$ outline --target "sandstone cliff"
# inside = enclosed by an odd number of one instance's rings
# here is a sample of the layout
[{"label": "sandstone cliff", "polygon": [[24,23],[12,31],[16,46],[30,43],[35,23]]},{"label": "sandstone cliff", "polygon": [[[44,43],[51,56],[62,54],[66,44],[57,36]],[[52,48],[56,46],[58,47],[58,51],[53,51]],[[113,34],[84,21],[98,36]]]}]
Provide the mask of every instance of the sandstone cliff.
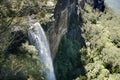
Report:
[{"label": "sandstone cliff", "polygon": [[58,0],[56,5],[54,14],[55,22],[51,29],[49,31],[49,39],[52,53],[52,57],[54,58],[56,53],[58,49],[58,47],[62,37],[63,37],[64,33],[65,35],[68,30],[70,20],[71,16],[78,17],[76,16],[77,14],[77,9],[76,4],[77,6],[77,0]]}]

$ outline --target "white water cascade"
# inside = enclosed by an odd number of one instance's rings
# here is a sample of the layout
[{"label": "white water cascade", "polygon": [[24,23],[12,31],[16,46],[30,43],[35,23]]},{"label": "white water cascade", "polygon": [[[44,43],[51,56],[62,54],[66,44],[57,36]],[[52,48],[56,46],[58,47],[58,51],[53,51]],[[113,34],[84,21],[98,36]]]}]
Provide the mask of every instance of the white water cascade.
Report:
[{"label": "white water cascade", "polygon": [[44,78],[45,76],[45,80],[56,80],[55,77],[53,65],[52,61],[51,54],[48,42],[44,31],[39,23],[38,22],[29,27],[28,36],[29,39],[31,44],[35,46],[38,51],[40,61],[45,65],[45,69],[43,71],[45,74]]}]

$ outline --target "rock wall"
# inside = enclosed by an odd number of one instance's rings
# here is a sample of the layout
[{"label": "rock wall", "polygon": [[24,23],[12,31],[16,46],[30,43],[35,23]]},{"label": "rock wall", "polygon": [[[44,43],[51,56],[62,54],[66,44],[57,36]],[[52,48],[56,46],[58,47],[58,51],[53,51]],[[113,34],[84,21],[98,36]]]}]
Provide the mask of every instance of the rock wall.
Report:
[{"label": "rock wall", "polygon": [[68,28],[70,20],[69,20],[72,15],[75,16],[73,15],[77,15],[77,9],[76,4],[77,6],[77,0],[58,0],[55,8],[54,14],[55,22],[51,29],[49,31],[49,39],[52,55],[53,59],[54,58],[58,49],[58,47],[62,37],[64,36],[62,35],[65,35],[68,30]]}]

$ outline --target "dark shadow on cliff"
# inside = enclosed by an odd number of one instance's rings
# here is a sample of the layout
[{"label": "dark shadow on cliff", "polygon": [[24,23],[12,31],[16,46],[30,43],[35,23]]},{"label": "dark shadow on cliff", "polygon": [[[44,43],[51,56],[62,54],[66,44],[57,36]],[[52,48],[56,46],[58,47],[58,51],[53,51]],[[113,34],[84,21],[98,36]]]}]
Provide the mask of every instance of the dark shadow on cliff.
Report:
[{"label": "dark shadow on cliff", "polygon": [[82,21],[81,17],[76,14],[72,13],[74,14],[70,15],[70,17],[68,27],[68,31],[64,37],[62,39],[59,46],[58,51],[55,58],[54,62],[55,72],[57,80],[72,80],[76,78],[81,75],[81,76],[85,76],[86,71],[85,70],[83,63],[82,64],[80,49],[83,49],[81,48],[86,47],[84,38],[81,35],[81,30],[80,26],[82,25]]}]

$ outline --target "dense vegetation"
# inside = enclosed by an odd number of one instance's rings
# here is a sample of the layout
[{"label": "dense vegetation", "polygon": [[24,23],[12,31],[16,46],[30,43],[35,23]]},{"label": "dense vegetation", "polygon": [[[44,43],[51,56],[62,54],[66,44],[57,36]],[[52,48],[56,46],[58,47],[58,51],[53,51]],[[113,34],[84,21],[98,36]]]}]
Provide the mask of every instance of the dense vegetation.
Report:
[{"label": "dense vegetation", "polygon": [[[119,80],[120,76],[120,57],[120,33],[120,17],[115,14],[114,14],[112,10],[108,8],[106,8],[105,12],[93,11],[91,7],[89,5],[85,5],[85,10],[81,10],[82,25],[81,23],[80,28],[82,31],[82,36],[83,36],[86,43],[86,47],[81,47],[78,45],[82,42],[78,41],[76,42],[78,43],[74,43],[74,40],[69,39],[69,37],[63,37],[63,39],[61,42],[56,58],[55,62],[55,66],[57,69],[56,75],[57,75],[58,80],[73,80],[75,76],[80,75],[76,80]],[[80,37],[79,35],[78,37]],[[75,67],[76,66],[78,67]]]},{"label": "dense vegetation", "polygon": [[[70,22],[68,29],[68,33],[65,35],[61,41],[55,60],[54,59],[55,72],[57,80],[119,80],[120,78],[120,24],[120,17],[113,13],[112,9],[106,8],[106,9],[103,13],[96,10],[96,11],[92,10],[92,8],[88,5],[86,5],[84,9],[85,10],[80,9],[80,19],[79,26],[75,26],[76,22],[73,15],[73,17],[71,17]],[[25,32],[26,34],[27,21],[26,17],[30,15],[35,14],[34,20],[35,19],[39,21],[39,22],[43,24],[52,20],[48,18],[51,16],[49,15],[53,14],[53,10],[47,10],[46,3],[47,0],[1,0],[0,3],[0,80],[44,80],[42,70],[44,66],[39,60],[37,56],[37,52],[36,48],[32,45],[29,44],[29,42],[26,37]],[[75,28],[79,29],[79,35],[75,33],[71,33]],[[72,39],[71,35],[78,38],[76,39]],[[16,33],[16,30],[19,30],[20,33]],[[43,5],[38,5],[41,4]]]},{"label": "dense vegetation", "polygon": [[[38,59],[37,52],[36,48],[34,46],[30,45],[26,37],[26,28],[28,25],[26,24],[28,20],[26,18],[34,13],[34,14],[36,14],[35,18],[36,17],[40,18],[38,21],[42,23],[43,23],[43,19],[41,18],[46,17],[42,15],[45,15],[46,9],[42,10],[41,10],[44,5],[45,5],[46,1],[38,0],[34,1],[34,0],[29,1],[27,0],[1,0],[0,3],[0,80],[44,80],[42,70],[44,66],[45,65],[41,64],[40,60]],[[38,5],[38,4],[42,4],[43,5]],[[48,18],[47,20],[49,20]]]},{"label": "dense vegetation", "polygon": [[92,13],[90,7],[88,6],[86,6],[86,10],[89,12],[83,12],[84,14],[82,16],[83,20],[83,24],[84,23],[82,28],[83,32],[83,36],[86,41],[87,48],[84,48],[80,51],[83,51],[83,57],[82,55],[84,65],[87,72],[86,73],[87,79],[90,80],[107,80],[105,79],[112,80],[118,80],[120,77],[120,66],[119,62],[120,58],[119,59],[120,53],[119,55],[120,51],[119,47],[120,39],[120,35],[119,33],[120,29],[120,25],[119,27],[120,21],[119,16],[116,15],[111,12],[113,10],[111,10],[107,8],[105,12],[104,13],[96,12]]},{"label": "dense vegetation", "polygon": [[63,40],[62,40],[60,45],[59,48],[55,61],[55,68],[57,80],[71,80],[77,77],[78,75],[79,77],[79,74],[83,75],[85,74],[85,70],[83,66],[81,61],[80,60],[80,52],[79,50],[81,47],[79,42],[75,40],[72,40],[68,38],[65,36],[64,36]]}]

